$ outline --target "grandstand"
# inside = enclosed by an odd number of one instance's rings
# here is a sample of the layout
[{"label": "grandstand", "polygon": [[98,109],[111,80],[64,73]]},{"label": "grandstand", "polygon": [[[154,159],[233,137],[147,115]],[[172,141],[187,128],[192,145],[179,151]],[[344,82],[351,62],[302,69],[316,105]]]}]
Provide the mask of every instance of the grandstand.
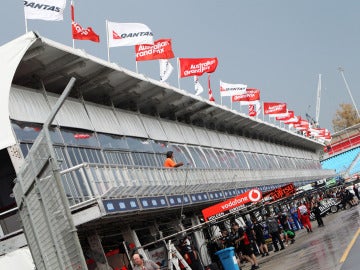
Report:
[{"label": "grandstand", "polygon": [[360,171],[360,123],[351,127],[345,129],[332,135],[332,139],[330,144],[326,147],[324,149],[325,154],[321,162],[322,168],[327,169],[334,169],[337,175],[344,178],[350,178],[355,175],[357,175]]},{"label": "grandstand", "polygon": [[[161,238],[168,237],[186,228],[201,224],[201,210],[215,203],[235,196],[255,186],[264,191],[290,183],[301,185],[334,176],[336,171],[321,168],[319,156],[325,146],[316,140],[235,111],[190,94],[185,91],[146,77],[87,54],[83,51],[67,47],[30,32],[0,47],[0,71],[3,76],[0,85],[3,94],[0,109],[0,156],[3,165],[0,172],[0,227],[0,256],[29,245],[37,269],[92,269],[113,266],[104,254],[119,247],[124,241],[135,244],[145,255],[163,248]],[[176,159],[188,165],[173,170],[163,168],[164,153],[169,150],[174,151]],[[206,238],[201,230],[192,234],[198,247],[204,245]],[[206,250],[200,250],[205,265],[211,263]],[[59,102],[68,89],[70,93],[63,103]],[[59,110],[53,122],[49,116],[55,114],[57,106]],[[92,265],[86,265],[86,259],[92,259]]]}]

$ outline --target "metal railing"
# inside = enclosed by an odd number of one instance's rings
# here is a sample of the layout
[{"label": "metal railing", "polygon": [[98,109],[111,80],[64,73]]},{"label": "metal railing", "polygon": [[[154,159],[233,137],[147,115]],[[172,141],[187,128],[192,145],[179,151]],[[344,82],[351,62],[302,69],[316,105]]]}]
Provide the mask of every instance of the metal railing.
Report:
[{"label": "metal railing", "polygon": [[302,180],[315,180],[332,176],[335,172],[327,170],[246,170],[224,169],[209,169],[179,168],[174,169],[154,167],[126,166],[121,165],[95,164],[84,163],[65,170],[61,172],[63,186],[68,199],[71,205],[75,205],[88,200],[101,197],[106,199],[145,196],[171,195],[178,194],[218,191],[229,189],[278,184]]}]

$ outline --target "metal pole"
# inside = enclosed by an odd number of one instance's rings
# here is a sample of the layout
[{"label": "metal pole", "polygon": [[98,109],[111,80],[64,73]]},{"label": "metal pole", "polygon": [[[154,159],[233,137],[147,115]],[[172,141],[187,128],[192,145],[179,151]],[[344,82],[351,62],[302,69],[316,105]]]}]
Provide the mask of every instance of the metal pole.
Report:
[{"label": "metal pole", "polygon": [[338,69],[341,74],[345,84],[348,92],[352,101],[354,106],[357,113],[358,118],[360,118],[360,115],[355,102],[352,95],[349,87],[344,75],[344,69],[341,67],[338,68]]}]

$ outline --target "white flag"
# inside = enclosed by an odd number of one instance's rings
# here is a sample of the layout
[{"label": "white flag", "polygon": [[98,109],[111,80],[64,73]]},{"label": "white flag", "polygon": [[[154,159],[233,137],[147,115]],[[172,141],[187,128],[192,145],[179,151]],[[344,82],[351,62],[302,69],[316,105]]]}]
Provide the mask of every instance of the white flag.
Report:
[{"label": "white flag", "polygon": [[52,21],[58,21],[63,20],[63,13],[66,6],[66,0],[32,0],[30,1],[24,1],[24,5],[25,19],[36,19]]},{"label": "white flag", "polygon": [[220,95],[223,96],[230,96],[242,94],[245,94],[246,92],[247,85],[241,84],[231,84],[220,81]]},{"label": "white flag", "polygon": [[108,47],[127,46],[131,46],[141,44],[153,44],[153,34],[148,26],[140,23],[116,23],[107,21],[108,35]]},{"label": "white flag", "polygon": [[196,92],[195,96],[196,95],[197,96],[201,94],[204,90],[202,86],[201,85],[198,80],[198,76],[194,76],[194,84]]},{"label": "white flag", "polygon": [[159,60],[160,68],[160,80],[161,82],[165,82],[169,77],[171,74],[173,70],[173,67],[170,62],[166,59],[161,59]]}]

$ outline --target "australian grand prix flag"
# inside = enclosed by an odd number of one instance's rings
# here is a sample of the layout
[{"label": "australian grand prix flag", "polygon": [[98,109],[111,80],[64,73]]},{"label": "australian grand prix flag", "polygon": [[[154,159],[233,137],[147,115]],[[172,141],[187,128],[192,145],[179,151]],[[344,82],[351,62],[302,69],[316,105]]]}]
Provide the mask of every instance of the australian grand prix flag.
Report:
[{"label": "australian grand prix flag", "polygon": [[153,34],[149,27],[143,24],[139,23],[119,23],[107,21],[108,43],[108,47],[127,46],[131,46],[141,44],[153,44]]},{"label": "australian grand prix flag", "polygon": [[159,59],[167,59],[174,58],[174,54],[172,50],[172,48],[171,39],[160,39],[156,41],[155,40],[154,44],[144,44],[136,45],[135,47],[136,57],[136,61],[156,60]]},{"label": "australian grand prix flag", "polygon": [[218,59],[216,57],[214,58],[179,58],[179,67],[180,65],[179,72],[179,77],[181,78],[191,76],[200,76],[204,73],[211,73],[215,71],[217,67],[218,63]]},{"label": "australian grand prix flag", "polygon": [[282,114],[287,113],[287,108],[286,103],[272,102],[264,102],[263,106],[264,110],[264,115],[269,114],[267,115],[271,115]]},{"label": "australian grand prix flag", "polygon": [[63,20],[63,12],[66,6],[66,0],[32,0],[30,1],[24,1],[24,5],[25,19],[36,19],[52,21],[58,21]]},{"label": "australian grand prix flag", "polygon": [[202,211],[205,221],[210,221],[217,218],[225,215],[226,214],[240,210],[244,204],[251,202],[257,202],[262,199],[262,194],[260,190],[258,189],[252,189],[248,191],[235,197],[207,208],[203,209]]}]

